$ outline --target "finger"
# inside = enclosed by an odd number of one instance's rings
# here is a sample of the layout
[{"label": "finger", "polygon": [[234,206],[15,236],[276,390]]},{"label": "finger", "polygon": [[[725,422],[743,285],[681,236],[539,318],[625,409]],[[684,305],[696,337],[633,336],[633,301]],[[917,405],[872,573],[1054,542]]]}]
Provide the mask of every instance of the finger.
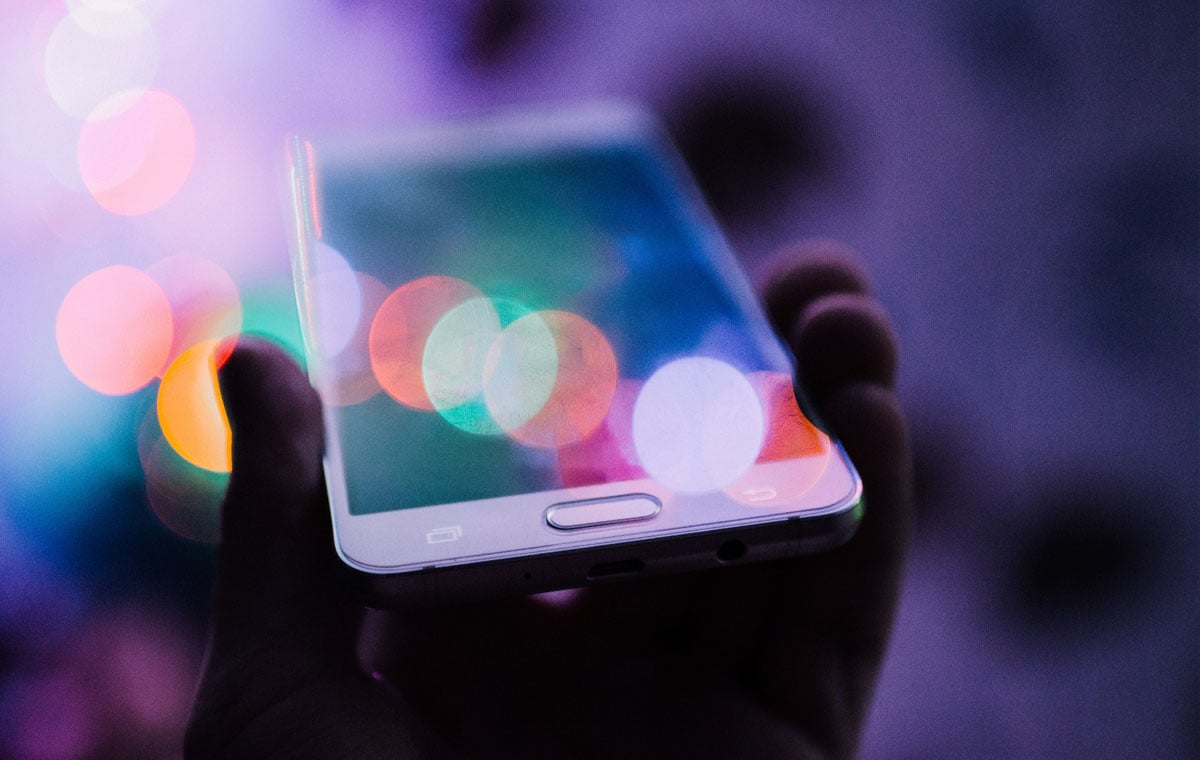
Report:
[{"label": "finger", "polygon": [[777,615],[757,665],[756,675],[768,703],[806,729],[832,756],[850,756],[871,699],[872,687],[885,652],[911,530],[911,457],[904,418],[893,391],[877,384],[861,383],[832,390],[821,409],[840,439],[863,478],[865,513],[857,535],[845,545],[825,554],[789,562],[778,580]]},{"label": "finger", "polygon": [[[888,316],[872,298],[861,294],[835,293],[817,297],[797,316],[790,341],[801,368],[807,398],[826,401],[832,392],[858,384],[873,383],[885,389],[894,384],[896,364],[895,339]],[[749,643],[762,633],[757,623],[764,609],[789,602],[773,580],[778,574],[778,565],[734,567],[723,572],[713,591],[712,609],[703,637],[707,646],[734,661],[750,649]],[[829,427],[818,410],[806,410],[825,427]]]},{"label": "finger", "polygon": [[263,341],[243,340],[219,373],[220,387],[233,435],[233,467],[222,511],[222,543],[219,554],[213,621],[213,654],[288,648],[290,657],[303,656],[314,662],[352,667],[357,608],[336,585],[329,514],[322,479],[322,429],[320,401],[300,369],[281,349]]},{"label": "finger", "polygon": [[184,745],[188,758],[421,757],[433,743],[408,716],[403,702],[357,668],[355,641],[360,609],[337,585],[329,515],[321,471],[322,431],[320,402],[302,372],[282,350],[263,341],[243,340],[219,373],[221,393],[232,431],[233,468],[222,512],[222,543],[219,549],[211,642]]},{"label": "finger", "polygon": [[[797,338],[793,351],[810,359],[800,365],[815,377],[824,397],[832,388],[863,381],[894,383],[896,358],[894,335],[887,315],[867,293],[867,278],[852,252],[836,243],[819,241],[801,245],[782,256],[767,284],[766,296],[778,319],[787,319],[787,329]],[[743,662],[762,631],[759,622],[765,609],[780,603],[773,579],[778,576],[778,566],[749,565],[712,574],[694,574],[682,580],[668,578],[671,594],[661,594],[654,583],[621,584],[610,589],[593,589],[581,599],[576,612],[594,622],[589,628],[607,642],[619,637],[613,621],[639,620],[638,641],[651,646],[658,637],[645,635],[648,630],[672,630],[674,646],[695,646],[699,656],[712,666]],[[692,620],[690,625],[679,625],[699,601],[707,610],[703,620]],[[628,611],[635,603],[644,601],[636,615],[612,615],[612,608],[619,606]]]},{"label": "finger", "polygon": [[898,359],[895,334],[888,314],[873,298],[861,294],[839,293],[823,296],[809,303],[789,327],[788,339],[797,358],[802,381],[809,399],[819,407],[826,396],[837,389],[861,382],[870,382],[886,388],[894,387]]},{"label": "finger", "polygon": [[811,302],[829,294],[842,293],[868,294],[870,290],[868,278],[857,257],[851,250],[839,243],[824,239],[802,243],[778,255],[769,272],[762,289],[769,316],[782,334],[787,334],[792,324]]}]

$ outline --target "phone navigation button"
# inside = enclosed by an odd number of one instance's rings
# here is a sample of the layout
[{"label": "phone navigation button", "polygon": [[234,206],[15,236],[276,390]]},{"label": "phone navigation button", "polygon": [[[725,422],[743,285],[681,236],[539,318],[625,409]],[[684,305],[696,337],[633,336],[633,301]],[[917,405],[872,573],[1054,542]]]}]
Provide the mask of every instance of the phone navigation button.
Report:
[{"label": "phone navigation button", "polygon": [[631,494],[619,496],[560,503],[546,509],[545,518],[550,527],[562,530],[585,528],[648,520],[657,516],[661,510],[661,502],[654,496],[647,494]]}]

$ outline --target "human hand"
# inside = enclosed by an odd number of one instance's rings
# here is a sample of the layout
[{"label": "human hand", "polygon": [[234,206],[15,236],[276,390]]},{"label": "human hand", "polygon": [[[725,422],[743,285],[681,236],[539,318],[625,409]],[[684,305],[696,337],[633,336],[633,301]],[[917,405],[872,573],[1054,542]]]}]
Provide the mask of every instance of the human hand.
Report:
[{"label": "human hand", "polygon": [[716,757],[837,758],[853,756],[888,638],[911,527],[911,464],[905,424],[893,391],[896,349],[887,316],[871,297],[857,264],[828,245],[811,245],[794,253],[766,289],[770,315],[796,353],[811,400],[852,457],[864,480],[865,516],[857,535],[843,547],[819,555],[590,588],[561,607],[525,597],[403,613],[372,613],[364,626],[361,607],[339,587],[321,471],[322,430],[319,399],[288,356],[267,344],[245,341],[225,364],[219,379],[234,433],[233,471],[225,504],[210,648],[184,750],[187,758],[269,758],[596,757]]}]

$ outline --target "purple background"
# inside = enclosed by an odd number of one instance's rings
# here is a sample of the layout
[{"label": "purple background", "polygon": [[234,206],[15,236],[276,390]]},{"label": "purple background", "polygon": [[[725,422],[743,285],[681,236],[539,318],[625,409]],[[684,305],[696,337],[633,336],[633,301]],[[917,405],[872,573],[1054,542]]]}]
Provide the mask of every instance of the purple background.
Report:
[{"label": "purple background", "polygon": [[0,11],[0,261],[0,357],[0,578],[0,758],[176,758],[201,652],[213,551],[162,529],[146,506],[134,441],[152,390],[114,399],[92,392],[67,373],[54,345],[54,316],[64,294],[82,275],[114,263],[142,266],[182,248],[217,260],[244,289],[290,281],[273,171],[280,138],[287,130],[374,127],[480,109],[611,96],[641,100],[665,116],[748,268],[759,275],[777,246],[808,237],[834,237],[860,250],[897,325],[902,347],[901,392],[912,422],[918,465],[919,518],[906,589],[863,749],[866,758],[1183,758],[1200,756],[1200,662],[1196,548],[1200,486],[1200,136],[1198,14],[1195,2],[1046,4],[1010,0],[924,3],[471,1],[154,2],[160,54],[156,84],[175,92],[196,121],[199,153],[188,186],[165,208],[135,219],[113,217],[51,178],[62,120],[48,107],[34,60],[38,16],[53,4],[23,0]]}]

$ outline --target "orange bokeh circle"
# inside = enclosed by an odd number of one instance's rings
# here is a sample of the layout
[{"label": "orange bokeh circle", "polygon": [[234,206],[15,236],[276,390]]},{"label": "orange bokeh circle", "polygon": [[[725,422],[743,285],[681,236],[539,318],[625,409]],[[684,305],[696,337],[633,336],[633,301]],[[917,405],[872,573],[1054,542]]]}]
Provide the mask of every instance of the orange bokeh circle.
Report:
[{"label": "orange bokeh circle", "polygon": [[167,369],[160,384],[157,402],[158,419],[163,435],[179,455],[196,466],[215,472],[229,472],[231,468],[231,434],[217,382],[216,368],[230,352],[229,341],[213,339],[201,342],[183,352]]}]

